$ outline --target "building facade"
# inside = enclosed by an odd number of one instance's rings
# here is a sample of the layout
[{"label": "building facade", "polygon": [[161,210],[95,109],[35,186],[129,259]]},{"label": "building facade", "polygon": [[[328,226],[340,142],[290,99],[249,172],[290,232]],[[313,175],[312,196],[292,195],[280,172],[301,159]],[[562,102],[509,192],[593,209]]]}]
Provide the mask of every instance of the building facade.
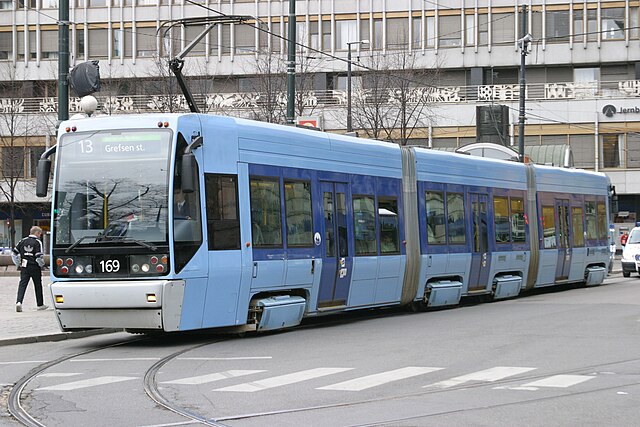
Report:
[{"label": "building facade", "polygon": [[[526,125],[524,138],[526,146],[570,145],[575,166],[607,173],[618,190],[620,211],[640,211],[640,1],[488,0],[297,0],[296,5],[296,115],[321,125],[326,131],[345,132],[347,115],[353,116],[354,129],[365,135],[436,148],[458,148],[481,139],[476,127],[478,106],[507,106],[500,120],[489,117],[488,127],[502,128],[501,143],[518,148],[520,39],[523,33],[522,6],[526,6],[525,22],[532,39],[526,59]],[[187,55],[183,72],[202,111],[276,121],[284,120],[289,0],[70,0],[70,50],[72,66],[85,61],[99,61],[103,89],[96,94],[102,114],[124,114],[151,111],[188,111],[187,106],[166,66],[167,60],[182,50],[206,28],[202,18],[217,18],[217,23]],[[11,127],[12,120],[2,120],[2,176],[19,175],[18,193],[25,227],[36,221],[46,226],[46,207],[28,191],[38,154],[50,143],[55,132],[58,41],[57,32],[58,0],[0,0],[0,115],[30,124]],[[7,204],[0,194],[0,247],[6,231]],[[79,111],[78,98],[70,100],[71,115]],[[352,81],[351,108],[347,109],[348,81]],[[24,166],[7,174],[6,169],[16,161]],[[387,122],[371,124],[382,116]],[[346,59],[351,54],[351,68]]]}]

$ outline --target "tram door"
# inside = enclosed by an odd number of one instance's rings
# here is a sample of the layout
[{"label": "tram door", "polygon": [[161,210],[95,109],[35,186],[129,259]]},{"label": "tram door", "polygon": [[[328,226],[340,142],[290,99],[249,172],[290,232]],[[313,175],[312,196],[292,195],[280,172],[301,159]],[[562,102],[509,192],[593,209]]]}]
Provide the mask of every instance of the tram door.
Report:
[{"label": "tram door", "polygon": [[347,199],[347,185],[343,183],[322,182],[324,228],[323,243],[323,258],[318,301],[318,308],[328,308],[345,306],[348,298],[352,266],[352,259],[349,253],[348,237],[350,233],[348,232]]},{"label": "tram door", "polygon": [[491,260],[489,252],[487,205],[488,205],[488,196],[485,194],[471,194],[471,199],[473,226],[473,242],[471,268],[470,273],[468,291],[478,291],[486,289],[489,276],[490,264]]},{"label": "tram door", "polygon": [[556,280],[563,280],[568,279],[572,252],[570,242],[570,233],[569,200],[556,200],[555,204],[557,216],[556,231],[558,238],[558,260],[556,268]]}]

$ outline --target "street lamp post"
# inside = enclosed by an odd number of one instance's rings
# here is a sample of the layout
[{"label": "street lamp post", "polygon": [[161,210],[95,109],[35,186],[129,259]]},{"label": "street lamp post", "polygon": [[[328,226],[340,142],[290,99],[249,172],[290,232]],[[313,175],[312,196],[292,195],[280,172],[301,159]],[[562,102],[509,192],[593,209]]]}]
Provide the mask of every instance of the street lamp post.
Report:
[{"label": "street lamp post", "polygon": [[359,40],[361,41],[347,42],[348,49],[347,60],[347,132],[353,132],[352,120],[352,116],[351,109],[352,111],[351,94],[352,90],[351,81],[351,67],[352,63],[351,46],[355,44],[359,45],[363,44],[367,44],[370,42],[367,40]]}]

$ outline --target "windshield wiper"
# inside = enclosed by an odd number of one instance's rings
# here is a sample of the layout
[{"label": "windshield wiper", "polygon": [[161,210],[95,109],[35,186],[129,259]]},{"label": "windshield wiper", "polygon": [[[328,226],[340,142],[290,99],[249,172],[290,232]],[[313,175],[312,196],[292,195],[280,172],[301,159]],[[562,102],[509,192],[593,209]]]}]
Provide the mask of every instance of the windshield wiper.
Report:
[{"label": "windshield wiper", "polygon": [[87,235],[83,236],[77,240],[72,244],[65,250],[65,253],[69,253],[71,251],[83,241],[87,239],[92,239],[90,238],[96,239],[100,237],[101,237],[100,233],[99,235],[91,236],[93,235]]},{"label": "windshield wiper", "polygon": [[126,241],[127,242],[132,242],[144,247],[153,251],[157,251],[157,246],[154,245],[140,240],[129,237],[117,237],[113,238],[106,238],[105,241],[118,242]]}]

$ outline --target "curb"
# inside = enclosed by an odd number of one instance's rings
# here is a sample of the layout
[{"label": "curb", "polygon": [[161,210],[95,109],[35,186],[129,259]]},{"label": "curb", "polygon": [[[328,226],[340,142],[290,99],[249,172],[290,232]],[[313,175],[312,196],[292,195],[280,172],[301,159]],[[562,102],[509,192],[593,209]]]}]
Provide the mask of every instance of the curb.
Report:
[{"label": "curb", "polygon": [[104,328],[102,329],[96,329],[71,332],[62,332],[58,333],[34,336],[18,337],[14,338],[0,339],[0,346],[4,346],[35,343],[42,342],[51,342],[60,341],[68,339],[74,339],[109,333],[122,332],[123,329]]}]

